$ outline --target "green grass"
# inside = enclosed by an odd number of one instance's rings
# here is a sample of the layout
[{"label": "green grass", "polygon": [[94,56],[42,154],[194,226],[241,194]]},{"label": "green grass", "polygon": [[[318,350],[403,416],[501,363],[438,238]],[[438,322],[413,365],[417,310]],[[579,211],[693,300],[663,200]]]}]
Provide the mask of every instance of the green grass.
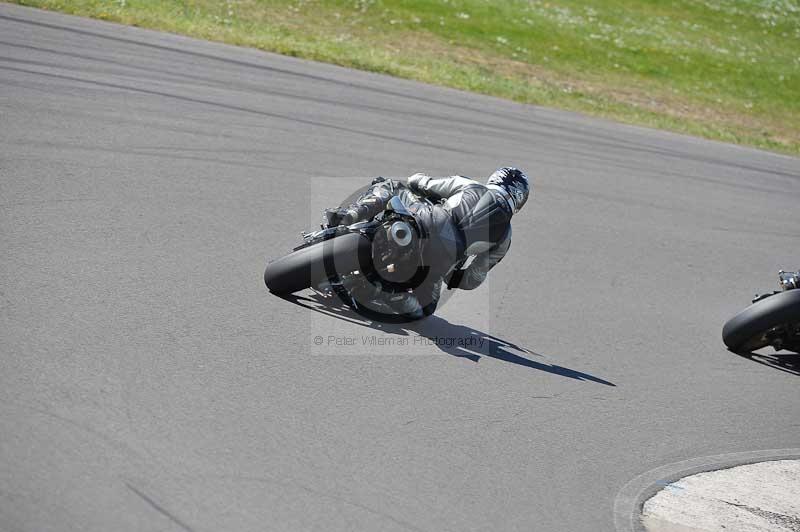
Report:
[{"label": "green grass", "polygon": [[800,154],[800,2],[790,0],[292,0],[14,0],[18,3],[263,49],[533,103],[579,111],[623,121],[796,154]]}]

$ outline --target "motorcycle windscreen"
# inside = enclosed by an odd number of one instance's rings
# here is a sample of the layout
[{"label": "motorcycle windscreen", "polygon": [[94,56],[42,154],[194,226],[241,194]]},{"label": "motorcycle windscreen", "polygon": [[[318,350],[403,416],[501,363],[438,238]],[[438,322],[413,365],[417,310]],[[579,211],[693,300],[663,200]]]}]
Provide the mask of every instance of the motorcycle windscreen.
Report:
[{"label": "motorcycle windscreen", "polygon": [[409,216],[412,214],[408,210],[405,205],[402,201],[399,196],[392,196],[387,205],[387,210],[391,210],[399,214]]}]

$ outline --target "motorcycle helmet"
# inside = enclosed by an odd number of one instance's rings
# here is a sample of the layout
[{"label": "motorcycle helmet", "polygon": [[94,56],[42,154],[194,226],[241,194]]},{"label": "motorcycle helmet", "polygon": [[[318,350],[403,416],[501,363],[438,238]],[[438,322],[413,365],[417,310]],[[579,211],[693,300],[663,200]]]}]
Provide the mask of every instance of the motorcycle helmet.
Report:
[{"label": "motorcycle helmet", "polygon": [[488,177],[487,184],[488,188],[496,188],[508,194],[513,205],[513,209],[515,213],[519,211],[528,199],[530,191],[530,185],[527,177],[521,170],[511,167],[505,167],[497,170]]}]

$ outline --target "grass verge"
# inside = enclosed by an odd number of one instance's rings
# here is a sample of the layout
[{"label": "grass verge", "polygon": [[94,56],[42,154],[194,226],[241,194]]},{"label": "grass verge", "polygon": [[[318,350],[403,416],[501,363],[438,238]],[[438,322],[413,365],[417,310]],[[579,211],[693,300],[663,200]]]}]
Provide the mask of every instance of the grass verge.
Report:
[{"label": "grass verge", "polygon": [[16,3],[282,53],[542,105],[567,109],[617,120],[800,155],[800,4],[795,0],[507,0],[11,0]]}]

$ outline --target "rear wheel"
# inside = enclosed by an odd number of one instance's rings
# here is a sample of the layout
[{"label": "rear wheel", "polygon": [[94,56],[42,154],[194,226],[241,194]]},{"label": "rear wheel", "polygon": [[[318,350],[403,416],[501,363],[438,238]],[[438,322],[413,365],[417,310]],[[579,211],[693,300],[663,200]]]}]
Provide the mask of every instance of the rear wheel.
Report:
[{"label": "rear wheel", "polygon": [[269,263],[264,274],[265,283],[271,292],[278,294],[290,294],[316,285],[338,275],[358,270],[363,271],[371,266],[371,241],[365,236],[359,233],[349,233],[300,249]]},{"label": "rear wheel", "polygon": [[790,345],[796,340],[795,336],[800,318],[800,289],[796,289],[778,293],[757,302],[751,305],[732,318],[724,325],[722,335],[724,344],[731,350],[737,352],[751,352],[770,345],[777,338],[789,336],[788,340]]}]

